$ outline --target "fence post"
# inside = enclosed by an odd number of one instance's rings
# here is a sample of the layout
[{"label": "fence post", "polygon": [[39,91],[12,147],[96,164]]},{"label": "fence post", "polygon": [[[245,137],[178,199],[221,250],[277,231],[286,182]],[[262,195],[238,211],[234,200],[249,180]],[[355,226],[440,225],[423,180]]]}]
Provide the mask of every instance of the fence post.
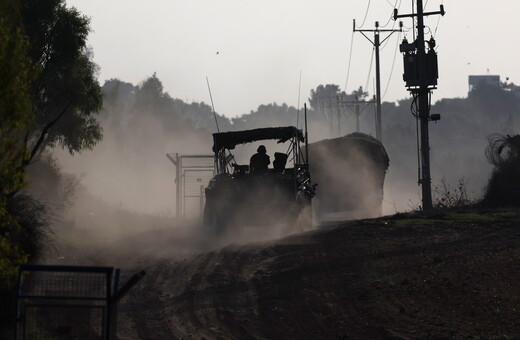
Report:
[{"label": "fence post", "polygon": [[204,211],[204,185],[200,185],[200,216],[203,217]]}]

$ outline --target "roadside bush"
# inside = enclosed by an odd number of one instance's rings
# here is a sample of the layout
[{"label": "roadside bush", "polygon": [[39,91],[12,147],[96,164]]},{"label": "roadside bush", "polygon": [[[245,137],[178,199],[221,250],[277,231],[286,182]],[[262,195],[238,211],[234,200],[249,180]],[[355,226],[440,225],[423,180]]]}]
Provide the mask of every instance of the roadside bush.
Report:
[{"label": "roadside bush", "polygon": [[465,207],[474,203],[468,196],[467,187],[467,180],[464,178],[459,179],[456,187],[451,187],[447,182],[445,177],[443,177],[438,185],[435,185],[433,189],[434,197],[434,206],[437,208],[458,208]]},{"label": "roadside bush", "polygon": [[15,285],[16,281],[18,266],[29,261],[39,256],[44,244],[49,243],[49,218],[46,207],[28,195],[18,194],[4,201],[2,212],[2,223],[0,227],[0,290],[9,290]]},{"label": "roadside bush", "polygon": [[10,212],[16,219],[18,226],[11,235],[12,239],[20,248],[24,252],[31,255],[32,259],[38,257],[44,248],[50,241],[49,234],[49,227],[50,217],[47,209],[42,203],[27,195],[23,194],[19,194],[8,200],[8,208]]}]

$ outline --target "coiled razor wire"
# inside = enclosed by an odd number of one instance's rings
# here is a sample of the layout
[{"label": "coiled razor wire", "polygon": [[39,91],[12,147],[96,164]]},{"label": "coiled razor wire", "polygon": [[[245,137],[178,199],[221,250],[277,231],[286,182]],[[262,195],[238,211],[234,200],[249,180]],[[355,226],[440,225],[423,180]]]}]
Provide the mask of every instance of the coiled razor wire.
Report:
[{"label": "coiled razor wire", "polygon": [[488,162],[496,166],[498,166],[512,161],[516,161],[520,160],[520,135],[516,135],[512,136],[508,135],[504,135],[496,133],[488,136],[488,140],[489,144],[486,148],[485,153]]}]

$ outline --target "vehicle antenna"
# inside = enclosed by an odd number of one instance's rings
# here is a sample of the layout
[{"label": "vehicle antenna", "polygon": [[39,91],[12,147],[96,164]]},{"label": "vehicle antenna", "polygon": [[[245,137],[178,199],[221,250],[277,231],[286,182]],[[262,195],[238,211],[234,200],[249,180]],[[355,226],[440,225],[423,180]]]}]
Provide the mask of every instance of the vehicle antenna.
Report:
[{"label": "vehicle antenna", "polygon": [[301,86],[301,82],[302,70],[300,70],[299,81],[298,98],[298,105],[297,118],[297,122],[296,127],[298,128],[299,123],[300,105],[300,100]]},{"label": "vehicle antenna", "polygon": [[305,147],[306,157],[306,161],[307,165],[309,163],[308,158],[308,137],[307,120],[307,110],[306,103],[304,103],[304,108],[305,126]]},{"label": "vehicle antenna", "polygon": [[212,106],[212,108],[216,125],[217,131],[218,132],[220,132],[218,123],[216,114],[212,97],[212,95],[211,91],[208,77],[206,75],[207,84],[209,93]]}]

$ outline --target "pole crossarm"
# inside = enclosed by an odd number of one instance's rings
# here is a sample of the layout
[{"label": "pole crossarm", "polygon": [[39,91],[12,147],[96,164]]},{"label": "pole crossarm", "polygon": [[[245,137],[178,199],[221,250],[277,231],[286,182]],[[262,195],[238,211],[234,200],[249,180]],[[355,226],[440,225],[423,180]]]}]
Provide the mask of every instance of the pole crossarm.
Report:
[{"label": "pole crossarm", "polygon": [[360,111],[360,113],[364,111],[365,109],[369,107],[369,104],[374,104],[377,102],[374,100],[370,100],[372,101],[341,101],[340,104],[347,104],[343,106],[348,109],[352,112],[355,113],[355,111],[351,105],[357,105],[361,105],[365,104]]},{"label": "pole crossarm", "polygon": [[[417,17],[419,15],[416,13],[399,15],[397,9],[394,9],[394,13],[393,17],[395,21],[396,20],[399,18],[413,17]],[[443,16],[446,14],[443,4],[440,5],[440,11],[422,13],[422,16],[439,15]]]},{"label": "pole crossarm", "polygon": [[[356,23],[354,18],[353,23],[353,32],[359,32],[373,45],[375,50],[376,64],[376,138],[382,143],[382,129],[381,106],[381,93],[380,70],[380,53],[379,53],[381,44],[385,41],[394,33],[403,31],[403,25],[401,21],[399,24],[399,29],[380,29],[378,20],[375,23],[375,29],[356,29]],[[370,32],[374,33],[374,40],[371,40],[364,32]],[[380,38],[380,33],[383,32],[389,33],[382,41]]]},{"label": "pole crossarm", "polygon": [[[375,23],[375,27],[377,28],[371,29],[356,29],[356,21],[357,20],[353,19],[353,32],[361,32],[359,33],[368,32],[390,32],[391,34],[397,32],[402,32],[403,26],[401,21],[399,24],[399,29],[380,29],[379,26],[379,21],[376,21]],[[371,40],[367,37],[367,39]]]},{"label": "pole crossarm", "polygon": [[[338,106],[342,105],[340,104],[345,104],[345,107],[353,113],[354,113],[356,120],[356,132],[360,132],[360,116],[363,111],[371,105],[369,104],[374,104],[376,103],[375,99],[371,101],[360,101],[357,97],[355,101],[346,101],[338,102]],[[360,110],[360,104],[364,104],[362,108]]]},{"label": "pole crossarm", "polygon": [[400,22],[400,28],[398,29],[379,29],[379,23],[377,20],[375,24],[376,28],[374,29],[356,29],[356,22],[354,18],[353,23],[353,32],[359,32],[370,42],[375,46],[376,42],[369,38],[365,33],[366,32],[370,32],[376,34],[378,34],[383,32],[387,32],[391,33],[384,38],[384,39],[379,42],[379,46],[381,44],[389,38],[393,33],[398,32],[403,32],[402,28],[403,28],[402,22]]}]

